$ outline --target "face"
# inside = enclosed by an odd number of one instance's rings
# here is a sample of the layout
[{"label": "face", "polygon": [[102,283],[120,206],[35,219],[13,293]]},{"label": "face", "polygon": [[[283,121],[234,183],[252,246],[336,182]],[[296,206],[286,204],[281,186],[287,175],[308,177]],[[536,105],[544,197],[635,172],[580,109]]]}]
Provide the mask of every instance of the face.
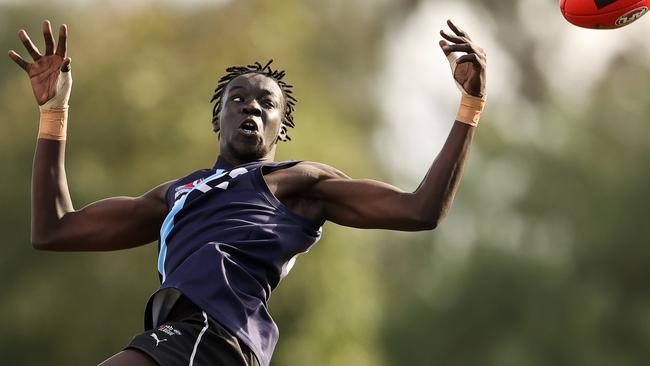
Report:
[{"label": "face", "polygon": [[252,73],[236,77],[227,86],[222,97],[221,108],[218,120],[212,123],[215,131],[220,131],[220,154],[233,163],[241,163],[259,160],[272,160],[275,153],[276,144],[281,133],[281,128],[284,115],[285,100],[281,89],[273,79],[260,74]]}]

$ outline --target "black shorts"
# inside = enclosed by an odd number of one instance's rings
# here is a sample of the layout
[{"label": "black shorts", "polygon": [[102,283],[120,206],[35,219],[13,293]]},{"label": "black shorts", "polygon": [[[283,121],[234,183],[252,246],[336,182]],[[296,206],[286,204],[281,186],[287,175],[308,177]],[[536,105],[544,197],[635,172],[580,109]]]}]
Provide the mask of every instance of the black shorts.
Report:
[{"label": "black shorts", "polygon": [[258,360],[252,351],[244,344],[203,311],[182,296],[182,299],[169,316],[168,320],[155,329],[136,335],[125,349],[135,349],[145,353],[162,366],[259,366]]}]

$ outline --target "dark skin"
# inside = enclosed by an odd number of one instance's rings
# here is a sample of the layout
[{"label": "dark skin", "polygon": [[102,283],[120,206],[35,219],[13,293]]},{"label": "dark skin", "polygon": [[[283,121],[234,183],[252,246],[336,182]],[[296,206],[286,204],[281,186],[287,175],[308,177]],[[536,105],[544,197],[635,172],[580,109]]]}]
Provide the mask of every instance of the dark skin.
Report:
[{"label": "dark skin", "polygon": [[[315,221],[328,220],[344,226],[409,231],[430,230],[436,227],[448,212],[459,184],[475,130],[472,126],[455,121],[446,142],[415,192],[406,192],[389,184],[369,179],[353,179],[333,167],[315,162],[302,162],[291,167],[271,172],[264,177],[272,193],[285,205],[298,214]],[[33,165],[32,190],[32,244],[37,249],[63,251],[95,251],[125,249],[149,243],[158,239],[160,227],[167,213],[165,193],[172,182],[166,182],[139,197],[114,197],[98,201],[80,209],[74,209],[68,189],[64,166],[65,142],[38,138]],[[281,89],[274,80],[263,75],[251,73],[234,78],[225,90],[219,117],[213,124],[213,130],[220,133],[220,155],[234,165],[255,161],[274,161],[278,141],[284,138],[281,127],[286,103]],[[70,60],[66,55],[67,28],[63,24],[59,31],[59,41],[55,52],[50,22],[44,21],[43,26],[46,48],[45,54],[40,54],[23,29],[18,34],[34,62],[28,62],[12,50],[8,56],[28,73],[37,102],[40,106],[53,97],[58,73],[69,71]],[[454,77],[469,95],[485,96],[485,52],[449,20],[452,35],[441,30],[440,46],[444,53],[461,52]],[[156,365],[149,357],[135,350],[125,350],[105,361],[102,366],[133,365]]]}]

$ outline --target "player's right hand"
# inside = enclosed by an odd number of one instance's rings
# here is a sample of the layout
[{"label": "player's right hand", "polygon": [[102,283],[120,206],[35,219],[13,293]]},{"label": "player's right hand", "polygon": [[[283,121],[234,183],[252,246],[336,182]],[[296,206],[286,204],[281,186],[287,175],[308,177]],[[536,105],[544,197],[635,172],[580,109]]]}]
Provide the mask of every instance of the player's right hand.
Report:
[{"label": "player's right hand", "polygon": [[67,28],[65,24],[60,26],[58,43],[55,48],[50,21],[45,20],[42,25],[45,42],[45,54],[40,53],[24,30],[18,31],[18,36],[32,58],[33,63],[28,62],[13,50],[9,50],[8,56],[29,74],[34,95],[40,108],[59,108],[67,106],[72,84],[70,72],[70,58],[66,55]]}]

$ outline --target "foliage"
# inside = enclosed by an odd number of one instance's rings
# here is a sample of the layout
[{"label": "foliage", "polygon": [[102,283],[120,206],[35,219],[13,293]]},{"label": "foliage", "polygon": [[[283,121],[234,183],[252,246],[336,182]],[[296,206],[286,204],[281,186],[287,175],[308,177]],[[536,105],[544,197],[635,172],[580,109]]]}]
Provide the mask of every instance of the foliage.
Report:
[{"label": "foliage", "polygon": [[[514,16],[504,2],[482,2],[495,26],[489,29],[502,38],[522,77],[521,96],[541,118],[522,122],[520,110],[491,94],[491,105],[479,131],[473,156],[450,218],[432,233],[405,234],[348,229],[327,223],[321,243],[302,257],[271,299],[271,310],[282,331],[273,365],[640,365],[650,358],[650,298],[646,282],[650,274],[647,217],[650,93],[647,88],[650,68],[643,54],[619,57],[595,86],[584,109],[573,108],[553,94],[541,64],[532,65],[530,57],[540,45],[526,34],[510,31],[523,20],[503,21]],[[393,101],[378,100],[375,87],[385,35],[418,10],[416,2],[273,1],[251,0],[197,6],[163,5],[0,5],[0,48],[23,52],[15,31],[24,27],[40,47],[40,22],[45,18],[70,25],[69,47],[74,76],[66,167],[75,207],[112,195],[138,195],[160,183],[212,164],[216,154],[216,137],[210,130],[212,90],[226,66],[271,58],[287,72],[298,99],[292,141],[279,147],[279,159],[294,158],[326,162],[354,176],[390,180],[390,168],[382,164],[382,151],[372,150],[373,133],[383,127],[377,105]],[[0,126],[1,233],[0,275],[5,280],[0,305],[0,350],[5,364],[95,364],[121,349],[142,327],[142,313],[147,297],[157,287],[155,244],[123,252],[101,253],[53,253],[33,251],[29,244],[30,169],[37,126],[37,112],[25,74],[7,58],[0,65]],[[542,133],[528,140],[511,138],[531,123]],[[492,73],[491,79],[509,77]],[[539,148],[547,143],[558,148]]]}]

